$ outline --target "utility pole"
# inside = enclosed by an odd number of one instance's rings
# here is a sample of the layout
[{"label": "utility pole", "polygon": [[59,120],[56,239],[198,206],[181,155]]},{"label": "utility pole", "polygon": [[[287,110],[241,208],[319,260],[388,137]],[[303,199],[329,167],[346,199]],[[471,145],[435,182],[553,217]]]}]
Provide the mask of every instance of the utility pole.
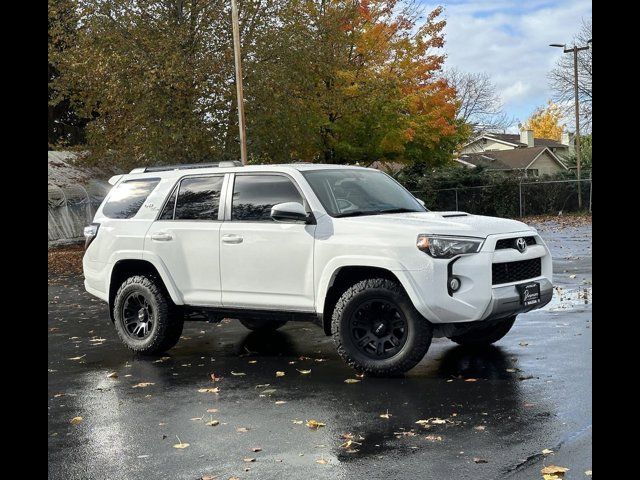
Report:
[{"label": "utility pole", "polygon": [[578,206],[579,210],[582,210],[581,180],[581,166],[580,147],[579,104],[578,71],[578,52],[584,50],[588,50],[593,40],[589,39],[586,46],[579,47],[574,45],[573,48],[567,49],[565,44],[550,44],[550,46],[563,48],[563,53],[573,53],[574,73],[574,97],[575,119],[576,132],[575,133],[575,145],[578,185]]},{"label": "utility pole", "polygon": [[247,164],[246,132],[245,123],[244,104],[241,60],[240,37],[238,12],[236,0],[231,0],[232,14],[232,21],[234,52],[235,72],[236,82],[238,118],[239,124],[239,133],[241,157],[241,161],[243,165]]}]

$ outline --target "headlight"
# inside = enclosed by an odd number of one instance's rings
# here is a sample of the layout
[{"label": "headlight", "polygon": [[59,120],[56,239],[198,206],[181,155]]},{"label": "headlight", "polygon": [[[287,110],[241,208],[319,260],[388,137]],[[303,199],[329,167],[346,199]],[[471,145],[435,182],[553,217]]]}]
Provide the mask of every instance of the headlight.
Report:
[{"label": "headlight", "polygon": [[475,253],[479,251],[485,239],[468,237],[452,237],[422,234],[417,237],[417,248],[435,258],[451,258],[459,255]]}]

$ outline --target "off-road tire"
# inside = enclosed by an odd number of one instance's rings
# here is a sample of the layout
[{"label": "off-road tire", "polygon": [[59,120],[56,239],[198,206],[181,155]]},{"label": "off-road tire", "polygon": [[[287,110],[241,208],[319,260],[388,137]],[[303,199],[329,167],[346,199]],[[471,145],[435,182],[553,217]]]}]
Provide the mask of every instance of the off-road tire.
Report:
[{"label": "off-road tire", "polygon": [[480,326],[471,328],[470,330],[462,334],[448,337],[452,341],[461,345],[474,346],[486,346],[494,343],[503,338],[511,329],[516,319],[516,316],[511,316],[485,327]]},{"label": "off-road tire", "polygon": [[[351,367],[370,376],[385,377],[398,376],[411,369],[421,361],[429,349],[432,339],[433,327],[415,308],[402,286],[392,280],[380,278],[373,278],[360,281],[350,287],[343,293],[334,307],[331,326],[333,339],[340,357]],[[383,359],[373,359],[359,351],[355,345],[349,330],[350,318],[359,306],[366,302],[375,299],[382,299],[388,302],[392,302],[405,317],[407,328],[405,343],[399,351],[391,357]]]},{"label": "off-road tire", "polygon": [[[137,275],[127,278],[122,284],[115,295],[113,315],[115,327],[119,337],[130,350],[143,355],[154,355],[162,353],[173,347],[178,341],[182,333],[184,321],[183,316],[175,308],[158,283],[154,278],[141,275]],[[154,316],[154,324],[148,337],[140,340],[134,339],[126,332],[123,322],[123,303],[127,297],[135,292],[141,293],[153,308]]]},{"label": "off-road tire", "polygon": [[261,332],[266,332],[275,331],[283,326],[288,322],[285,320],[271,320],[239,319],[240,323],[249,330]]}]

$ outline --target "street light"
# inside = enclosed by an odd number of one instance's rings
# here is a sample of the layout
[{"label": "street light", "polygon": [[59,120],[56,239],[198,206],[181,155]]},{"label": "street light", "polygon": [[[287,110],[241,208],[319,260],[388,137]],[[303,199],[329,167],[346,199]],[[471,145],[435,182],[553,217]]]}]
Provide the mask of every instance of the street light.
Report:
[{"label": "street light", "polygon": [[575,120],[576,124],[575,145],[578,183],[578,208],[582,210],[581,181],[581,170],[580,147],[579,113],[578,82],[578,52],[584,50],[588,50],[593,39],[589,39],[586,46],[579,47],[574,45],[572,48],[567,48],[565,44],[551,44],[548,46],[563,48],[563,53],[573,53],[574,65],[574,84],[575,106]]}]

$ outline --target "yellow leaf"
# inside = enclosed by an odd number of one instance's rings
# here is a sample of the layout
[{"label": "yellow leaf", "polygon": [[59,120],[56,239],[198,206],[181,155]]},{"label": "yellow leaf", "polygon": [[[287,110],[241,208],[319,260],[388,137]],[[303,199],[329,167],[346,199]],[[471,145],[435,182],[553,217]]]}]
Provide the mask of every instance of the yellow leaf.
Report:
[{"label": "yellow leaf", "polygon": [[190,446],[190,444],[188,443],[177,443],[179,444],[174,444],[173,447],[177,449],[184,449]]},{"label": "yellow leaf", "polygon": [[152,382],[141,382],[137,384],[132,386],[132,388],[143,388],[156,384]]},{"label": "yellow leaf", "polygon": [[70,422],[72,425],[76,425],[82,422],[84,417],[78,416],[71,419]]},{"label": "yellow leaf", "polygon": [[281,371],[276,371],[276,377],[280,377],[285,376],[285,372]]},{"label": "yellow leaf", "polygon": [[318,429],[318,428],[326,426],[326,424],[324,423],[319,422],[315,420],[311,419],[312,420],[307,420],[306,425],[308,427],[312,429]]},{"label": "yellow leaf", "polygon": [[215,426],[219,425],[220,422],[217,420],[212,420],[208,422],[205,424],[208,426]]},{"label": "yellow leaf", "polygon": [[215,393],[215,394],[219,393],[219,387],[214,387],[216,388],[202,388],[198,389],[198,392],[203,393]]},{"label": "yellow leaf", "polygon": [[300,369],[296,370],[302,374],[307,374],[311,373],[311,369],[305,370],[298,370]]},{"label": "yellow leaf", "polygon": [[118,378],[118,376],[117,372],[112,372],[107,375],[107,378],[111,378],[112,379]]},{"label": "yellow leaf", "polygon": [[379,414],[380,418],[388,419],[393,415],[389,414],[388,409],[385,414]]},{"label": "yellow leaf", "polygon": [[233,371],[230,373],[234,376],[245,376],[246,374],[247,373],[241,372],[233,372]]},{"label": "yellow leaf", "polygon": [[550,465],[541,469],[541,474],[562,474],[566,473],[569,469],[565,467],[562,467],[554,465]]},{"label": "yellow leaf", "polygon": [[545,455],[546,455],[554,453],[553,450],[549,449],[543,449],[541,453]]},{"label": "yellow leaf", "polygon": [[360,380],[359,379],[347,378],[349,379],[345,379],[344,382],[345,383],[351,384],[360,382]]},{"label": "yellow leaf", "polygon": [[257,461],[256,460],[255,458],[244,458],[243,461],[248,463],[253,462]]}]

